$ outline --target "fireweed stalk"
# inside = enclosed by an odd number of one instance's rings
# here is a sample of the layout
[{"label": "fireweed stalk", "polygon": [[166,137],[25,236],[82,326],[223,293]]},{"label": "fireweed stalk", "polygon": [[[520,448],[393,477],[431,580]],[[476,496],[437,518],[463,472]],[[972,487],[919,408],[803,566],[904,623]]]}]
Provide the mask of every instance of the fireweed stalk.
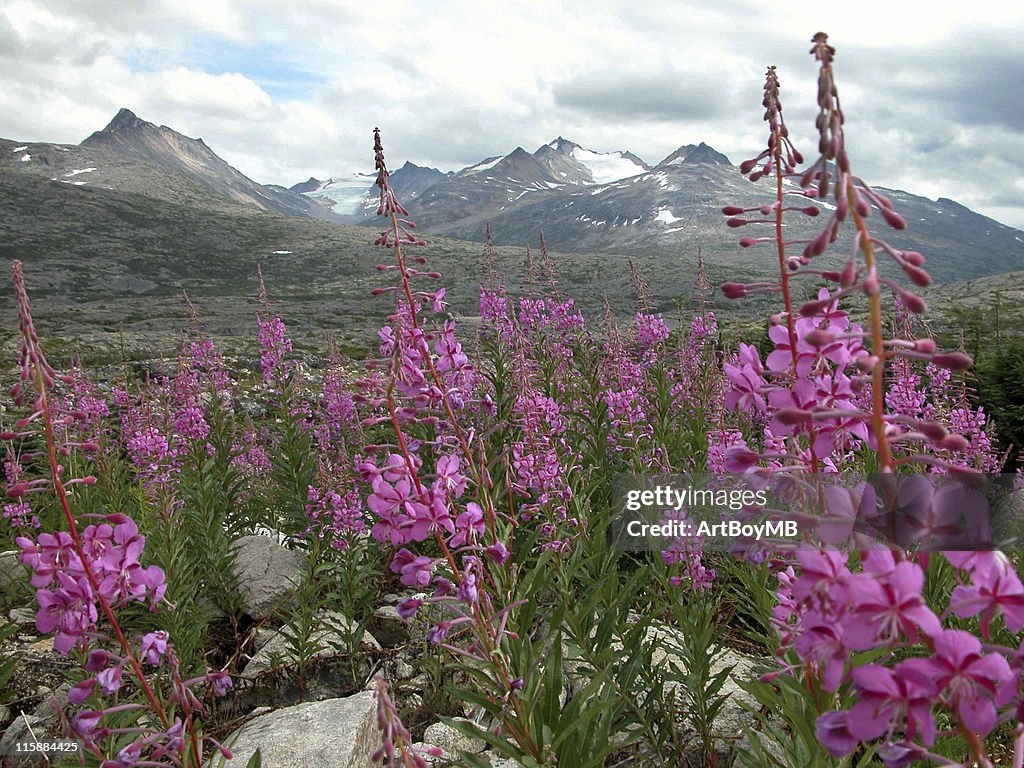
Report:
[{"label": "fireweed stalk", "polygon": [[377,701],[377,720],[382,739],[382,745],[372,756],[372,760],[379,765],[383,761],[386,768],[427,768],[428,764],[425,755],[435,758],[442,758],[443,752],[439,747],[413,748],[411,734],[401,721],[398,711],[390,697],[386,679],[379,675],[375,679],[375,694]]},{"label": "fireweed stalk", "polygon": [[[908,401],[915,389],[905,381],[906,362],[926,361],[937,378],[970,365],[967,355],[938,353],[931,339],[884,338],[880,290],[885,284],[908,311],[918,314],[926,308],[919,297],[878,274],[876,256],[890,256],[916,286],[931,282],[919,253],[897,249],[868,231],[865,221],[874,209],[895,230],[906,227],[889,200],[852,175],[844,145],[843,122],[832,66],[835,51],[820,32],[811,51],[820,65],[818,96],[819,159],[800,175],[795,170],[800,157],[789,142],[782,122],[775,71],[770,68],[765,88],[766,117],[771,127],[768,149],[740,169],[754,178],[775,174],[776,202],[759,209],[764,219],[742,219],[745,210],[726,206],[730,227],[764,223],[775,227],[775,237],[743,238],[743,247],[773,241],[779,255],[780,283],[726,284],[722,290],[733,299],[752,292],[782,291],[786,307],[770,328],[775,348],[763,365],[755,349],[742,345],[737,364],[725,365],[731,388],[726,401],[732,409],[760,412],[769,420],[764,453],[740,445],[725,449],[728,468],[760,474],[810,472],[809,494],[828,521],[816,527],[824,544],[846,545],[855,519],[879,508],[874,488],[822,487],[820,475],[862,461],[865,446],[877,453],[877,469],[886,474],[913,463],[958,476],[975,471],[956,458],[970,446],[967,439],[936,422],[937,409]],[[886,766],[904,766],[923,759],[950,766],[958,763],[932,751],[937,735],[936,707],[950,718],[968,747],[967,764],[991,766],[983,739],[1001,725],[1015,724],[1014,766],[1024,763],[1024,702],[1021,695],[1024,642],[1014,648],[1024,627],[1024,586],[1009,558],[993,551],[943,552],[956,580],[944,609],[925,600],[927,553],[911,554],[898,549],[862,551],[852,557],[837,549],[803,547],[788,561],[777,557],[779,588],[773,622],[781,635],[780,659],[789,662],[782,673],[802,678],[820,714],[815,725],[820,743],[835,757],[847,756],[862,744],[873,744]],[[917,475],[881,488],[883,510],[899,502],[916,541],[939,542],[943,523],[958,520],[971,492],[933,485],[926,476]],[[807,240],[783,241],[783,194],[822,199],[833,188],[836,207],[821,233]],[[855,225],[851,255],[840,272],[810,270],[809,263],[835,241],[848,216]],[[816,275],[839,285],[838,290],[824,290],[794,313],[788,281],[803,275]],[[850,323],[837,300],[857,290],[868,296],[870,313],[868,331]],[[886,392],[886,365],[895,361],[904,381]],[[977,633],[943,626],[954,617],[979,621]],[[786,255],[787,246],[804,244],[801,256]],[[782,190],[785,178],[798,180],[799,189]],[[835,709],[840,700],[855,701],[850,709]],[[857,654],[872,651],[869,664]],[[893,526],[890,542],[900,541]]]},{"label": "fireweed stalk", "polygon": [[[356,468],[372,489],[367,503],[376,520],[370,534],[379,541],[400,547],[390,566],[406,586],[433,587],[433,597],[409,598],[398,605],[401,616],[411,618],[424,603],[438,604],[451,616],[437,622],[427,635],[430,642],[481,668],[491,682],[484,694],[506,714],[501,726],[526,754],[541,762],[544,756],[531,732],[517,693],[523,686],[502,649],[508,634],[507,624],[518,603],[496,607],[498,576],[493,569],[503,569],[510,555],[506,543],[499,538],[498,519],[489,494],[490,482],[483,462],[477,461],[470,443],[476,438],[462,430],[457,414],[472,396],[472,367],[454,335],[454,324],[446,321],[439,330],[424,327],[423,315],[444,311],[444,290],[418,291],[412,286],[415,277],[439,278],[439,273],[412,268],[402,246],[426,244],[411,233],[414,226],[390,186],[379,131],[374,129],[374,149],[380,200],[378,214],[389,218],[389,226],[374,243],[394,250],[396,264],[380,265],[380,271],[398,271],[398,285],[373,291],[378,295],[394,295],[396,310],[379,333],[383,373],[374,370],[362,383],[361,402],[384,413],[364,420],[364,425],[389,424],[396,443],[389,446],[368,446],[369,454],[389,451],[387,458],[365,458]],[[417,555],[402,545],[433,540],[442,556]],[[461,499],[472,484],[481,502]],[[463,647],[454,641],[468,630],[469,646]],[[435,471],[425,471],[431,460]],[[425,264],[420,256],[412,263]]]},{"label": "fireweed stalk", "polygon": [[[29,415],[15,422],[15,430],[0,434],[0,438],[30,446],[17,457],[17,462],[39,462],[48,468],[46,476],[32,480],[18,479],[6,487],[6,495],[15,500],[34,493],[55,493],[67,530],[40,533],[36,540],[19,536],[20,560],[30,567],[39,607],[35,625],[41,634],[54,633],[54,650],[65,655],[76,649],[85,659],[86,679],[72,687],[67,702],[75,706],[118,694],[126,670],[140,689],[143,703],[120,703],[100,709],[84,708],[65,723],[68,735],[79,737],[104,768],[120,768],[132,765],[199,766],[203,749],[192,714],[202,710],[191,686],[207,681],[221,694],[231,684],[226,674],[217,672],[184,682],[180,679],[174,651],[165,632],[152,632],[142,637],[138,653],[121,628],[116,611],[131,602],[148,602],[153,611],[162,600],[166,587],[162,568],[139,564],[146,542],[132,519],[124,514],[109,514],[81,529],[70,504],[75,485],[90,486],[97,481],[91,476],[66,479],[59,457],[68,457],[74,449],[93,454],[100,448],[94,441],[61,442],[50,395],[58,380],[81,389],[73,376],[58,376],[45,358],[34,325],[20,260],[11,264],[21,333],[20,379],[10,392],[17,407],[31,402]],[[184,716],[173,716],[143,670],[142,662],[159,667],[166,659],[170,672],[170,701],[179,706]],[[97,629],[101,614],[106,619],[120,653],[114,654],[101,646],[111,639]],[[89,423],[88,413],[75,409],[62,418],[63,426]],[[111,746],[123,742],[127,734],[129,743],[113,758],[106,757]],[[138,713],[129,717],[133,727],[124,727],[123,713]],[[135,722],[156,720],[150,727],[134,727]],[[231,753],[210,739],[228,757]]]}]

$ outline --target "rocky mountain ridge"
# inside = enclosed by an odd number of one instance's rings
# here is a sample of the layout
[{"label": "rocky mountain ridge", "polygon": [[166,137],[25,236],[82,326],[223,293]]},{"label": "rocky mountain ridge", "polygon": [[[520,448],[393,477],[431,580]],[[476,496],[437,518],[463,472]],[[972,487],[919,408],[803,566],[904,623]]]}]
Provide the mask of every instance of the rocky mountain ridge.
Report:
[{"label": "rocky mountain ridge", "polygon": [[[371,246],[380,219],[359,216],[362,226],[348,226],[332,209],[297,191],[257,184],[222,160],[205,142],[145,122],[127,110],[79,146],[0,139],[0,257],[23,260],[37,316],[54,336],[102,355],[175,353],[178,330],[189,322],[184,290],[219,338],[248,337],[253,320],[258,265],[283,316],[304,332],[311,348],[321,348],[323,332],[332,331],[351,349],[361,349],[389,308],[368,294],[385,279],[375,268],[383,254]],[[684,146],[653,167],[629,153],[593,153],[562,137],[531,153],[520,149],[450,174],[405,163],[390,178],[430,246],[423,253],[443,276],[452,311],[467,318],[476,315],[483,232],[492,221],[500,274],[513,294],[524,285],[525,245],[537,246],[542,231],[561,272],[563,287],[588,312],[601,313],[606,297],[615,312],[630,312],[632,303],[627,256],[651,284],[655,305],[667,312],[691,291],[698,250],[702,254],[713,282],[771,278],[771,252],[738,247],[739,231],[725,226],[721,205],[757,206],[771,199],[769,184],[750,184],[717,150],[701,144]],[[890,193],[910,227],[892,242],[921,250],[937,283],[975,280],[1024,269],[1024,232],[1001,225],[947,199],[933,201],[901,192]],[[0,345],[12,338],[16,324],[13,301],[0,299]],[[371,215],[377,209],[369,175],[352,186]],[[721,302],[723,311],[756,313],[758,307],[734,306]],[[841,246],[823,264],[842,259]],[[311,190],[330,182],[307,181]],[[616,179],[618,167],[633,175]],[[874,216],[868,223],[884,234]]]}]

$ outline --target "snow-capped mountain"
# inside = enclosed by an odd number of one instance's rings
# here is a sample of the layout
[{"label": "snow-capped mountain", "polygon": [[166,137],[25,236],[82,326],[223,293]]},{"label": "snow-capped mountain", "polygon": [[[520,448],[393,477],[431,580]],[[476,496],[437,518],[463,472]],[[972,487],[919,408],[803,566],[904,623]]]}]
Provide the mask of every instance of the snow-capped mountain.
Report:
[{"label": "snow-capped mountain", "polygon": [[[524,199],[528,194],[565,187],[575,188],[608,183],[646,172],[651,167],[629,151],[603,153],[586,149],[561,136],[530,153],[519,146],[509,154],[488,157],[473,165],[446,174],[432,168],[424,168],[408,162],[390,176],[391,186],[404,202],[415,200],[418,211],[440,207],[450,212],[449,219],[473,217],[483,212],[499,212]],[[373,177],[363,174],[351,174],[322,182],[314,178],[290,188],[326,204],[337,214],[348,217],[372,216],[377,208]]]},{"label": "snow-capped mountain", "polygon": [[535,159],[548,169],[555,183],[575,185],[598,184],[608,183],[639,174],[649,169],[648,165],[630,152],[620,152],[602,153],[586,149],[571,141],[559,137],[553,141],[539,148],[534,154]]},{"label": "snow-capped mountain", "polygon": [[[378,204],[378,193],[375,174],[353,173],[323,181],[313,178],[292,186],[291,191],[303,194],[328,208],[349,223],[356,223],[375,214]],[[447,178],[449,174],[445,174],[433,168],[421,167],[407,161],[402,167],[390,174],[389,183],[401,200],[411,201],[434,184]]]},{"label": "snow-capped mountain", "polygon": [[363,218],[370,207],[377,208],[373,205],[372,186],[375,178],[372,174],[354,173],[322,181],[312,178],[307,181],[290,187],[291,191],[300,193],[329,209],[338,216]]}]

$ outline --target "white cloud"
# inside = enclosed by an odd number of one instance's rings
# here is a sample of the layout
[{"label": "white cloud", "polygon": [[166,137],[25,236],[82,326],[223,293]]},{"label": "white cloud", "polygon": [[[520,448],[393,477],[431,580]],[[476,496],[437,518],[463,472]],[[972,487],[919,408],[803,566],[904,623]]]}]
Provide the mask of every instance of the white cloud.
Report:
[{"label": "white cloud", "polygon": [[859,171],[871,182],[951,198],[1024,227],[1024,195],[1007,172],[1024,146],[1024,128],[1009,95],[1024,69],[1024,56],[1016,42],[1024,28],[1024,7],[1004,0],[986,4],[983,15],[957,1],[934,0],[925,11],[889,0],[865,0],[852,4],[792,4],[753,0],[638,5],[621,0],[583,2],[530,0],[501,6],[465,0],[396,0],[385,7],[348,0],[183,0],[140,0],[134,13],[106,0],[11,0],[0,9],[0,137],[75,142],[102,126],[124,105],[141,117],[203,139],[233,165],[259,181],[288,184],[305,178],[365,170],[372,164],[371,131],[381,127],[389,160],[397,168],[405,159],[449,170],[522,145],[530,151],[560,134],[598,151],[628,149],[655,163],[682,144],[706,141],[736,161],[757,153],[765,138],[759,92],[767,64],[779,65],[785,111],[792,132],[806,150],[812,148],[816,66],[808,54],[810,35],[823,28],[837,47],[837,79],[847,116],[849,144]]}]

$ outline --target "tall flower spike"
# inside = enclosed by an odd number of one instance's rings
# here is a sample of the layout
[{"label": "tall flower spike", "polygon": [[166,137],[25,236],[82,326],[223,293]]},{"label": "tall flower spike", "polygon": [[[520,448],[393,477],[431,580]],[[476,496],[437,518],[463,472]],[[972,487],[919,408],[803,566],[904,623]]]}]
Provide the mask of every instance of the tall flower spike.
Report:
[{"label": "tall flower spike", "polygon": [[[57,375],[46,359],[35,330],[23,274],[23,266],[21,260],[16,260],[12,262],[13,284],[16,298],[20,332],[22,337],[22,344],[19,357],[20,379],[10,392],[17,406],[23,405],[25,395],[36,387],[37,376],[46,388],[54,386]],[[60,377],[68,384],[72,383],[71,377]]]},{"label": "tall flower spike", "polygon": [[415,229],[415,223],[405,219],[399,219],[398,216],[408,216],[409,212],[398,200],[388,181],[390,175],[385,161],[379,128],[374,128],[375,169],[377,173],[376,185],[379,189],[380,199],[377,215],[391,217],[393,221],[394,226],[382,232],[374,244],[386,247],[397,246],[399,242],[419,246],[426,245],[425,241],[418,238],[408,230]]}]

